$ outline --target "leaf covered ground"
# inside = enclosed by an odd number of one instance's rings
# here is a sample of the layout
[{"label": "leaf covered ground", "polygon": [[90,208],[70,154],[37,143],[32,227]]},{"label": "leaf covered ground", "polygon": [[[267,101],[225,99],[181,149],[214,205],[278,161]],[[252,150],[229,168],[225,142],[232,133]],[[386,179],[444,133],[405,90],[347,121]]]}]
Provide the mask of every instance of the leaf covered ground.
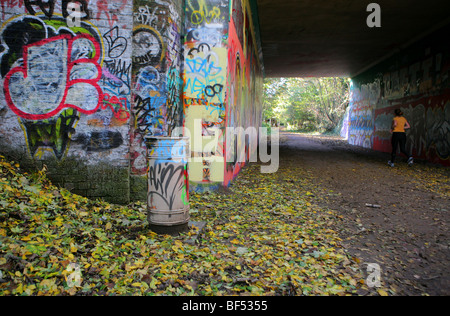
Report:
[{"label": "leaf covered ground", "polygon": [[[368,265],[375,264],[380,266],[380,276],[382,288],[360,288],[357,295],[369,295],[386,294],[400,296],[419,296],[423,295],[446,296],[450,295],[450,236],[448,227],[450,223],[450,168],[434,165],[416,159],[415,165],[409,168],[405,158],[399,157],[394,169],[388,166],[389,153],[382,153],[350,145],[344,140],[335,136],[314,136],[302,134],[282,133],[284,140],[280,149],[281,162],[284,167],[299,165],[306,170],[309,177],[303,188],[316,194],[313,203],[335,210],[341,215],[336,228],[344,246],[351,255],[358,258],[363,273],[369,273]],[[379,205],[371,208],[366,205]]]},{"label": "leaf covered ground", "polygon": [[286,168],[275,174],[261,174],[258,164],[245,169],[231,188],[222,192],[191,196],[191,219],[207,223],[194,245],[186,242],[199,232],[195,230],[177,237],[156,235],[147,228],[146,206],[140,203],[124,207],[86,199],[54,186],[46,179],[45,170],[35,174],[25,174],[17,164],[0,157],[0,295],[261,295],[355,295],[358,289],[367,287],[359,270],[357,258],[350,257],[344,249],[334,227],[341,216],[334,211],[321,208],[313,203],[314,193],[303,189],[309,180],[307,173],[300,167]]}]

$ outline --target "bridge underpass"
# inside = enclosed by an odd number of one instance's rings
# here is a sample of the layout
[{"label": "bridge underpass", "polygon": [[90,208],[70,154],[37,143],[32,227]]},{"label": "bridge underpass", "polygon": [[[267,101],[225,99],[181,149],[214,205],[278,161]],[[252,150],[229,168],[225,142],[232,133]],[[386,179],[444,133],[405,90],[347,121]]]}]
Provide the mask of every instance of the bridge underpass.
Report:
[{"label": "bridge underpass", "polygon": [[[390,125],[395,108],[401,108],[413,126],[409,136],[408,150],[418,158],[443,165],[450,165],[449,123],[450,111],[450,60],[448,15],[450,4],[445,0],[378,1],[382,27],[369,28],[367,24],[369,1],[339,0],[335,1],[201,0],[137,0],[91,1],[79,9],[83,12],[79,28],[71,27],[65,17],[68,13],[63,1],[45,1],[6,1],[1,7],[0,50],[0,144],[1,151],[13,156],[32,169],[47,164],[55,182],[81,195],[122,203],[145,199],[147,188],[147,153],[146,136],[170,137],[181,129],[194,131],[196,119],[202,122],[201,136],[190,138],[192,148],[191,156],[199,161],[190,165],[190,190],[201,192],[229,185],[242,169],[237,152],[248,154],[247,142],[226,140],[226,127],[260,127],[261,121],[264,77],[352,76],[351,99],[342,134],[350,144],[383,152],[390,151]],[[68,58],[72,45],[90,45],[89,63],[70,63]],[[65,82],[69,72],[85,73],[90,83]],[[45,65],[42,76],[27,77],[22,65],[35,69]],[[56,69],[48,62],[53,59],[58,60]],[[103,170],[114,168],[106,177]],[[80,53],[77,58],[87,57]]]},{"label": "bridge underpass", "polygon": [[[266,77],[320,77],[343,76],[352,78],[351,101],[342,135],[349,141],[333,136],[308,136],[284,132],[281,141],[280,173],[304,168],[315,186],[303,188],[313,193],[312,200],[329,209],[335,210],[342,216],[337,229],[350,253],[361,260],[361,269],[366,271],[369,264],[378,264],[382,270],[381,280],[388,294],[403,295],[449,295],[448,257],[447,246],[449,239],[445,226],[449,224],[448,207],[448,194],[449,176],[448,169],[431,167],[422,162],[430,161],[449,166],[450,131],[449,62],[449,21],[450,3],[443,1],[379,1],[382,14],[382,28],[368,28],[365,21],[370,13],[365,11],[369,2],[353,1],[274,1],[258,0],[262,47]],[[400,162],[394,171],[386,165],[390,148],[390,126],[395,108],[401,108],[413,127],[408,136],[408,150],[423,161],[411,168]]]},{"label": "bridge underpass", "polygon": [[280,1],[258,0],[259,20],[265,71],[266,77],[320,77],[343,76],[352,78],[350,106],[344,121],[343,135],[350,144],[383,152],[391,151],[390,128],[394,110],[400,108],[412,125],[407,146],[409,152],[418,158],[444,165],[450,165],[450,79],[450,42],[447,37],[450,32],[450,3],[446,1],[377,1],[380,7],[381,27],[368,27],[367,20],[372,11],[368,12],[369,1],[340,0],[336,1]]},{"label": "bridge underpass", "polygon": [[[310,150],[302,150],[305,140],[293,135],[282,148],[281,172],[269,178],[257,173],[233,192],[245,195],[245,203],[231,207],[239,198],[217,203],[207,195],[194,194],[205,201],[191,217],[206,215],[209,233],[221,230],[210,212],[211,206],[226,226],[231,220],[243,226],[239,234],[233,232],[229,235],[243,240],[220,238],[219,245],[239,243],[257,251],[267,249],[247,240],[249,221],[259,228],[259,234],[276,236],[279,230],[261,225],[259,217],[263,211],[271,223],[281,215],[286,222],[303,220],[273,210],[298,198],[307,199],[345,213],[344,233],[351,237],[349,249],[359,249],[367,263],[379,263],[386,272],[381,276],[402,289],[392,293],[421,294],[425,293],[448,294],[448,212],[447,169],[430,169],[424,164],[415,169],[388,169],[381,160],[370,160],[374,152],[390,150],[389,130],[393,109],[401,107],[413,125],[408,148],[416,157],[445,165],[449,164],[449,83],[450,74],[448,1],[396,1],[395,5],[387,1],[380,1],[382,28],[368,28],[366,6],[355,1],[146,0],[85,1],[82,27],[69,26],[65,18],[67,1],[2,1],[1,12],[0,151],[26,168],[48,168],[48,174],[54,183],[77,194],[123,204],[147,198],[147,193],[163,196],[168,202],[176,196],[187,197],[187,186],[199,191],[229,185],[241,170],[236,151],[245,147],[245,141],[232,143],[216,136],[230,126],[260,126],[262,69],[267,77],[298,76],[351,76],[353,80],[351,101],[343,133],[362,154],[359,158],[342,151],[336,167],[336,149],[322,144],[309,145]],[[201,162],[189,167],[190,184],[185,169],[163,160],[148,173],[146,136],[170,137],[178,127],[187,128],[197,119],[202,121],[199,149],[190,153]],[[270,191],[263,195],[249,195],[242,188],[250,185]],[[308,210],[306,202],[299,207],[309,216],[308,225],[314,226],[318,215]],[[297,172],[312,180],[310,188],[300,181]],[[212,151],[201,147],[212,139],[218,141]],[[366,209],[365,202],[382,205],[382,209]],[[205,234],[206,244],[213,246],[214,234]],[[251,207],[262,198],[268,205]],[[300,239],[288,240],[298,250]],[[311,246],[307,255],[321,255]],[[290,195],[294,185],[298,196]],[[240,215],[249,220],[237,222]],[[130,226],[117,226],[129,232]],[[314,199],[324,196],[329,202]],[[293,225],[283,226],[292,231]],[[148,188],[149,177],[153,188]],[[260,31],[255,30],[259,20]]]}]

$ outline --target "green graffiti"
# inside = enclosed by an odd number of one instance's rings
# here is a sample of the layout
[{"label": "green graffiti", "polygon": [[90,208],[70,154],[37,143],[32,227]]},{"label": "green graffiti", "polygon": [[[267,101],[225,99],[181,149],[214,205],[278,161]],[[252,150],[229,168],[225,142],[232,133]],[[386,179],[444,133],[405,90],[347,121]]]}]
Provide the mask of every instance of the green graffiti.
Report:
[{"label": "green graffiti", "polygon": [[187,192],[186,187],[183,187],[182,196],[181,196],[183,203],[185,206],[189,205],[189,202],[187,198]]}]

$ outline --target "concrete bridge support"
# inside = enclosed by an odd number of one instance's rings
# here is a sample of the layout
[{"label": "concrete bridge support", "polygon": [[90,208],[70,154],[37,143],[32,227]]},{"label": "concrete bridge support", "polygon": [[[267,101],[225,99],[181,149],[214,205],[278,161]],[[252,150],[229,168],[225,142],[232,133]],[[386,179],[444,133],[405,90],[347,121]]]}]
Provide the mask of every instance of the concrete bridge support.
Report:
[{"label": "concrete bridge support", "polygon": [[[200,191],[229,184],[243,165],[227,158],[246,144],[227,142],[224,132],[226,126],[260,126],[261,116],[263,66],[254,1],[244,0],[133,0],[48,1],[44,3],[28,0],[2,1],[0,11],[0,153],[9,156],[30,168],[42,168],[44,164],[49,168],[49,176],[55,183],[81,195],[121,203],[147,199],[147,149],[144,136],[178,136],[199,120],[201,133],[197,138],[190,139],[193,146],[192,156],[199,158],[199,162],[190,164],[192,189]],[[172,181],[163,170],[160,176],[162,182]]]}]

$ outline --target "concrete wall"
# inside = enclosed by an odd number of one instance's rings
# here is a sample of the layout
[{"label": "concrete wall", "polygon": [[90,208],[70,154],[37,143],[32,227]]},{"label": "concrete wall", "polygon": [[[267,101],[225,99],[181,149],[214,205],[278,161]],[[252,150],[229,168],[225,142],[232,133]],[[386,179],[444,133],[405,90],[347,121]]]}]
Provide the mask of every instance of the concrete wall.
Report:
[{"label": "concrete wall", "polygon": [[352,79],[350,111],[347,121],[348,127],[346,134],[350,144],[385,152],[391,152],[390,135],[390,129],[395,109],[401,108],[412,127],[408,134],[407,150],[417,158],[444,165],[450,165],[450,46],[447,38],[450,33],[450,26],[447,26],[404,49],[385,61]]},{"label": "concrete wall", "polygon": [[[259,42],[252,18],[252,5],[249,0],[160,0],[91,0],[87,1],[53,0],[46,1],[16,0],[1,2],[0,15],[0,153],[8,155],[29,168],[42,168],[44,164],[49,168],[49,176],[54,182],[79,194],[92,198],[103,198],[111,202],[124,203],[134,200],[145,200],[147,192],[147,149],[143,136],[172,136],[177,127],[189,127],[196,118],[201,120],[201,136],[192,140],[194,157],[200,157],[200,163],[190,165],[192,181],[202,187],[215,187],[228,184],[242,167],[237,163],[225,164],[225,157],[232,157],[235,149],[241,147],[245,148],[245,144],[228,144],[224,132],[226,126],[260,126],[262,86],[261,63],[258,52]],[[66,7],[72,2],[81,3],[82,18],[81,27],[68,27],[66,16],[70,13]]]},{"label": "concrete wall", "polygon": [[69,27],[65,18],[67,1],[53,0],[39,6],[36,1],[18,0],[2,3],[0,14],[2,23],[0,31],[1,41],[1,53],[0,138],[1,152],[13,157],[32,169],[47,164],[52,180],[76,193],[93,198],[100,197],[113,202],[126,203],[131,200],[146,198],[146,149],[142,135],[168,135],[176,125],[182,126],[181,78],[181,35],[183,12],[183,1],[117,0],[92,0],[83,2],[83,19],[80,27]]},{"label": "concrete wall", "polygon": [[0,84],[3,88],[0,93],[0,141],[1,151],[15,157],[29,167],[45,165],[49,166],[52,179],[77,193],[93,197],[104,197],[111,201],[124,202],[129,201],[129,136],[131,109],[131,71],[133,8],[127,0],[107,1],[97,0],[86,2],[83,8],[84,17],[80,27],[69,28],[64,17],[67,12],[62,5],[68,1],[51,1],[40,6],[35,5],[36,1],[19,0],[11,2],[2,2],[0,15],[3,23],[0,30],[1,42],[1,75]]}]

